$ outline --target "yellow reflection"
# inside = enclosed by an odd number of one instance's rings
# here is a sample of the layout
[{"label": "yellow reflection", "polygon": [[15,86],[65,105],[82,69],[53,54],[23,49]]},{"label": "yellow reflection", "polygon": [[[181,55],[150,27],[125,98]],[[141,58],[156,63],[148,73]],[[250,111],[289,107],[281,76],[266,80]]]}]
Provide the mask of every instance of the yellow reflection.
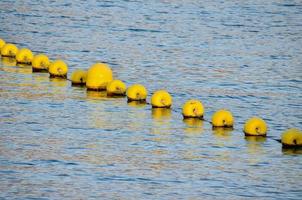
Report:
[{"label": "yellow reflection", "polygon": [[[153,122],[151,130],[152,135],[153,134],[157,134],[162,136],[167,135],[171,133],[171,126],[170,122],[171,116],[171,109],[163,108],[152,108],[152,114]],[[154,141],[159,142],[163,140],[163,137],[158,137],[160,138],[153,138]]]},{"label": "yellow reflection", "polygon": [[263,143],[266,142],[266,137],[258,136],[246,136],[245,138],[248,143],[247,144],[247,151],[250,155],[248,160],[249,164],[256,165],[262,161],[260,155],[262,155],[264,154],[263,149]]},{"label": "yellow reflection", "polygon": [[152,118],[155,120],[160,121],[164,120],[172,118],[171,117],[171,109],[163,108],[152,108]]},{"label": "yellow reflection", "polygon": [[282,153],[285,155],[297,155],[302,154],[302,148],[301,147],[299,148],[282,148]]},{"label": "yellow reflection", "polygon": [[32,72],[32,68],[29,66],[25,66],[27,67],[20,67],[16,69],[16,72],[22,74],[31,74]]},{"label": "yellow reflection", "polygon": [[187,118],[183,119],[183,121],[187,126],[184,130],[186,134],[191,135],[198,135],[202,133],[203,131],[203,125],[204,121],[200,119],[194,118]]},{"label": "yellow reflection", "polygon": [[267,138],[266,137],[258,136],[246,136],[245,138],[248,142],[258,144],[258,145],[266,141]]},{"label": "yellow reflection", "polygon": [[215,137],[226,138],[228,138],[231,134],[231,133],[233,130],[233,128],[217,127],[213,127],[213,133]]},{"label": "yellow reflection", "polygon": [[52,86],[61,87],[66,87],[68,85],[68,81],[66,79],[56,78],[49,78],[50,82],[54,85]]},{"label": "yellow reflection", "polygon": [[8,66],[12,67],[10,66],[16,66],[17,63],[15,58],[6,57],[2,57],[2,61],[3,65]]},{"label": "yellow reflection", "polygon": [[49,82],[49,75],[33,75],[33,80],[37,83],[42,83]]},{"label": "yellow reflection", "polygon": [[132,107],[141,108],[146,106],[146,102],[132,101],[127,103],[129,104],[128,105]]},{"label": "yellow reflection", "polygon": [[18,63],[17,62],[17,66],[22,68],[23,67],[30,67],[32,66],[28,64]]},{"label": "yellow reflection", "polygon": [[86,95],[87,95],[87,99],[95,100],[98,99],[107,99],[107,95],[106,91],[93,91],[87,90]]},{"label": "yellow reflection", "polygon": [[26,74],[30,74],[32,73],[32,69],[31,66],[25,65],[27,66],[21,67],[16,67],[17,65],[15,58],[3,57],[2,56],[2,60],[1,58],[3,65],[2,70],[7,72],[16,73]]}]

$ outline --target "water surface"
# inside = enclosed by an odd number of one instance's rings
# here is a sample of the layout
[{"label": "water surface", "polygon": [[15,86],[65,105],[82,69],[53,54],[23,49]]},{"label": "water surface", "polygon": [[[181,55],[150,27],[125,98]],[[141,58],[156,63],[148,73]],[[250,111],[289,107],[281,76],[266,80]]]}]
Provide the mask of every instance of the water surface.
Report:
[{"label": "water surface", "polygon": [[[302,129],[302,56],[302,1],[235,1],[184,1],[180,0],[162,1],[34,1],[7,1],[0,1],[0,37],[21,47],[31,48],[35,53],[45,53],[52,59],[64,59],[69,65],[70,73],[76,69],[87,69],[96,62],[103,61],[109,63],[116,77],[126,82],[128,86],[135,83],[145,84],[149,91],[149,97],[156,89],[167,89],[174,99],[173,110],[152,110],[149,105],[128,104],[125,98],[107,98],[104,93],[86,92],[85,88],[71,87],[69,81],[49,79],[47,74],[32,73],[30,67],[19,67],[12,61],[3,59],[0,64],[0,199],[255,199],[300,199],[302,194],[302,160],[301,151],[283,150],[277,140],[284,129],[295,127]],[[261,116],[269,125],[268,138],[245,138],[242,131],[243,123],[252,116]],[[181,105],[190,98],[199,98],[205,106],[205,121],[183,120],[181,114]],[[231,110],[235,118],[235,130],[213,130],[209,122],[213,113],[222,107]]]}]

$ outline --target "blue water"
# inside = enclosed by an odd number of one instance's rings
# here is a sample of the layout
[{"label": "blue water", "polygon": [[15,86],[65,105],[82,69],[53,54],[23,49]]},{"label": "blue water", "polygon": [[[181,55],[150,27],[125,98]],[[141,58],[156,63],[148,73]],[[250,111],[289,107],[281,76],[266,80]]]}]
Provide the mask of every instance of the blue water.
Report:
[{"label": "blue water", "polygon": [[[34,53],[45,53],[52,59],[64,59],[69,65],[70,73],[76,69],[88,69],[90,65],[100,61],[109,63],[116,78],[123,80],[129,85],[140,82],[149,90],[148,101],[153,92],[159,89],[167,89],[173,97],[172,110],[152,110],[149,105],[131,105],[123,98],[107,98],[104,93],[86,92],[85,88],[71,87],[69,81],[50,80],[48,74],[32,73],[30,67],[21,67],[8,60],[0,60],[0,199],[256,199],[302,199],[302,151],[282,150],[281,145],[273,139],[280,139],[281,132],[292,127],[302,128],[302,1],[267,0],[241,1],[236,0],[224,1],[213,0],[209,1],[174,0],[168,1],[78,1],[19,1],[1,0],[0,5],[0,37],[9,42],[32,49]],[[242,129],[244,121],[253,116],[262,117],[269,124],[268,138],[245,138]],[[205,106],[205,121],[191,120],[183,121],[181,114],[181,105],[190,98],[198,98]],[[222,107],[231,110],[235,118],[235,130],[213,130],[209,122],[213,113]]]}]

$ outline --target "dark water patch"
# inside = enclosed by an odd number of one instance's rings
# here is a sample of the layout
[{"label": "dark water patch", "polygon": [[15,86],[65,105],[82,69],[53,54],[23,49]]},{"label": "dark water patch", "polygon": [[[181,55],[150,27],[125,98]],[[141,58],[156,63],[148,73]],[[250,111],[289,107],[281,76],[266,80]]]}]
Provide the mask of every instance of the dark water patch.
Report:
[{"label": "dark water patch", "polygon": [[136,32],[142,32],[157,33],[162,33],[167,31],[157,30],[148,29],[136,28],[130,28],[126,30],[129,30],[127,31]]},{"label": "dark water patch", "polygon": [[16,174],[17,172],[13,170],[0,170],[0,173],[3,174]]},{"label": "dark water patch", "polygon": [[12,162],[12,164],[16,165],[29,166],[33,166],[36,164],[29,162]]}]

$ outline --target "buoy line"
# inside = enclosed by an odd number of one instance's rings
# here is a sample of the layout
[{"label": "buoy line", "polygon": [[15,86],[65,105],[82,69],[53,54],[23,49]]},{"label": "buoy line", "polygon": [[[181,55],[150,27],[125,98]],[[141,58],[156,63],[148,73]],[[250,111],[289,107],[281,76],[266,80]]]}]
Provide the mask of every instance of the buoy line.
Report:
[{"label": "buoy line", "polygon": [[[40,72],[49,73],[49,78],[59,78],[69,80],[72,86],[81,86],[93,91],[106,91],[108,97],[127,97],[127,103],[134,102],[141,104],[151,105],[153,109],[164,109],[176,111],[172,109],[173,99],[169,92],[165,90],[158,90],[153,93],[151,97],[151,103],[147,102],[148,91],[145,86],[138,84],[133,84],[127,88],[126,84],[123,81],[113,78],[113,74],[111,69],[107,63],[94,63],[87,71],[79,69],[72,72],[70,80],[68,77],[68,65],[62,60],[57,60],[51,61],[46,55],[42,54],[34,55],[30,49],[24,48],[20,49],[15,45],[7,42],[0,38],[0,48],[1,56],[15,59],[17,64],[32,65],[32,72]],[[190,118],[205,121],[211,124],[213,129],[217,128],[232,129],[233,131],[234,123],[234,118],[232,114],[229,110],[223,109],[216,111],[212,116],[211,121],[206,120],[204,117],[204,111],[205,109],[201,101],[194,99],[190,99],[183,104],[182,111],[183,120]],[[267,132],[268,128],[266,122],[262,119],[258,117],[252,117],[245,122],[243,129],[243,131],[246,137],[252,136],[257,137],[267,137]],[[302,131],[295,128],[291,128],[284,131],[281,136],[281,139],[273,139],[281,143],[283,148],[302,148]]]}]

